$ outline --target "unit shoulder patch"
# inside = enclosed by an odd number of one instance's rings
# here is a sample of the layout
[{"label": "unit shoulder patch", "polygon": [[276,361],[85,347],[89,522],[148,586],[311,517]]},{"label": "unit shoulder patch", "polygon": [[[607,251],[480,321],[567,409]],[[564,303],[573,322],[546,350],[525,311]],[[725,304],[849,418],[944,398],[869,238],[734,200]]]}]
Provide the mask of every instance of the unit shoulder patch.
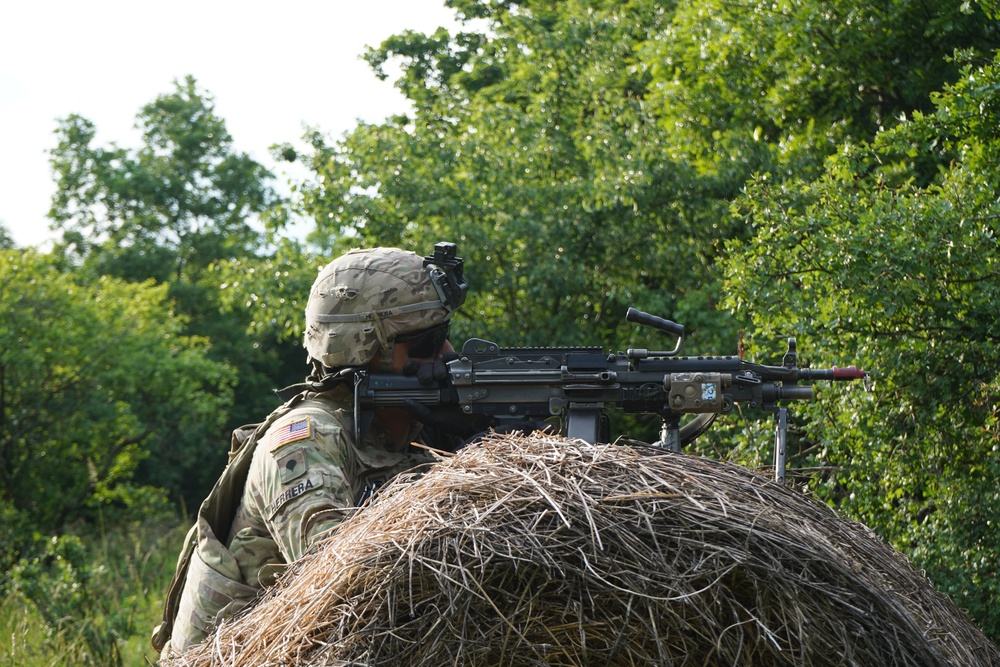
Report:
[{"label": "unit shoulder patch", "polygon": [[312,428],[311,421],[307,416],[287,423],[268,434],[268,448],[272,453],[285,446],[291,443],[307,439],[312,436]]},{"label": "unit shoulder patch", "polygon": [[294,450],[276,457],[276,464],[278,469],[281,484],[284,485],[306,473],[307,468],[305,451],[301,448],[293,449]]}]

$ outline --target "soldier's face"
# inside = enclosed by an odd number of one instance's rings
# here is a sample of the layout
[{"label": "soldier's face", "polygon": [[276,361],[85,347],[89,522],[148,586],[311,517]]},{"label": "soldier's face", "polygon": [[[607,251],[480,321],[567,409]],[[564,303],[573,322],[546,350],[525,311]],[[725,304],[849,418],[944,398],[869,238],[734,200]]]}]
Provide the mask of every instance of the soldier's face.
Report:
[{"label": "soldier's face", "polygon": [[398,374],[402,374],[403,368],[406,362],[411,360],[423,363],[430,362],[441,358],[446,354],[455,352],[455,351],[450,341],[446,339],[434,356],[428,357],[410,357],[412,342],[398,342],[394,343],[391,365],[391,372]]}]

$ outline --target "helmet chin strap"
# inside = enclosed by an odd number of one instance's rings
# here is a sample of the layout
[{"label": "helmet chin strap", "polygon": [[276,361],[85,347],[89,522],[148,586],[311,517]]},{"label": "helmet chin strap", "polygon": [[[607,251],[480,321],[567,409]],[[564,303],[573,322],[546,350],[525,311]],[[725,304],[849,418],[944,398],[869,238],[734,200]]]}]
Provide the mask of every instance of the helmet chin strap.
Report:
[{"label": "helmet chin strap", "polygon": [[372,310],[371,313],[373,322],[377,337],[382,348],[385,349],[390,347],[381,317],[378,310]]},{"label": "helmet chin strap", "polygon": [[296,395],[304,391],[309,391],[319,393],[333,389],[342,383],[344,379],[351,376],[359,368],[355,367],[347,367],[332,369],[325,366],[320,362],[314,359],[310,361],[312,370],[303,382],[278,389],[274,389],[274,393],[283,401],[287,401]]},{"label": "helmet chin strap", "polygon": [[386,372],[391,369],[394,350],[394,342],[391,342],[382,346],[374,358],[378,360],[378,366],[379,370]]}]

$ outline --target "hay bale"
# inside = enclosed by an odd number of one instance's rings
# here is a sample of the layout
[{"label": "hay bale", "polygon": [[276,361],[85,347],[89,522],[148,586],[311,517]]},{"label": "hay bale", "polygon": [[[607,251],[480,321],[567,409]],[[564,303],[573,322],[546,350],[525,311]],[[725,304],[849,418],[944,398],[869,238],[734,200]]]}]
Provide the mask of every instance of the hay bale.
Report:
[{"label": "hay bale", "polygon": [[373,503],[344,524],[243,617],[223,625],[213,637],[167,665],[364,665],[368,666],[479,665],[727,665],[1000,665],[1000,652],[899,555],[858,524],[842,520],[824,505],[734,465],[676,454],[651,454],[646,448],[587,444],[551,436],[497,436],[437,465],[424,477],[396,481]]}]

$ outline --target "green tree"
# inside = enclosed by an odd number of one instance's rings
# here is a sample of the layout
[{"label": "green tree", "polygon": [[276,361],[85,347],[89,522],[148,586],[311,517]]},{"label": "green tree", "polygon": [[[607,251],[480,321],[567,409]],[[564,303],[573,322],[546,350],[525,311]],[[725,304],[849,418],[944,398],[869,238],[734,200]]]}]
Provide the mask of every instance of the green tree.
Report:
[{"label": "green tree", "polygon": [[[233,259],[218,263],[214,268],[223,308],[228,311],[241,311],[249,314],[248,334],[258,339],[273,340],[294,345],[299,348],[303,339],[305,306],[313,283],[320,269],[330,261],[331,257],[317,256],[298,241],[286,238],[279,242],[274,252],[269,255],[245,259]],[[307,374],[306,351],[299,349],[297,357],[301,375]]]},{"label": "green tree", "polygon": [[814,174],[843,139],[864,140],[915,109],[927,108],[929,92],[958,72],[945,58],[957,47],[992,48],[999,44],[996,26],[975,6],[955,0],[936,4],[901,2],[878,8],[853,0],[796,3],[712,2],[688,5],[640,0],[504,1],[452,0],[460,16],[486,21],[483,32],[403,33],[366,54],[378,75],[389,60],[403,66],[397,85],[413,104],[413,114],[359,127],[334,144],[315,131],[306,137],[313,149],[304,159],[316,176],[302,187],[301,205],[318,223],[312,241],[333,255],[347,244],[390,244],[429,249],[436,239],[458,240],[478,292],[464,311],[473,321],[458,322],[462,332],[486,333],[507,343],[549,344],[587,341],[612,345],[647,334],[621,322],[629,304],[688,324],[692,351],[732,351],[737,324],[717,309],[721,285],[715,262],[726,239],[745,238],[750,230],[727,210],[752,173],[764,171],[779,179],[807,169]]},{"label": "green tree", "polygon": [[389,59],[401,59],[404,71],[398,85],[414,104],[413,116],[391,118],[381,125],[362,125],[333,146],[316,131],[309,136],[314,151],[305,158],[317,177],[303,188],[302,206],[318,223],[312,240],[332,255],[349,243],[399,245],[427,253],[438,239],[457,241],[475,291],[457,325],[461,333],[486,335],[508,344],[604,343],[618,346],[626,335],[636,339],[635,328],[622,322],[628,305],[681,318],[684,298],[697,305],[686,310],[692,316],[712,300],[708,268],[713,244],[693,236],[706,214],[688,205],[701,199],[685,165],[670,159],[660,129],[644,103],[648,75],[635,50],[661,18],[651,3],[517,3],[461,4],[462,11],[490,17],[490,34],[403,34],[370,51],[367,57],[378,73]]},{"label": "green tree", "polygon": [[[92,520],[100,510],[106,518],[163,508],[162,491],[139,484],[134,477],[140,462],[154,451],[193,451],[214,440],[231,399],[232,369],[207,359],[207,341],[183,335],[184,319],[172,313],[164,285],[136,284],[106,277],[85,285],[53,265],[52,258],[33,251],[0,251],[0,509],[4,516],[2,542],[9,558],[28,545],[30,532],[50,535],[76,520]],[[196,474],[192,466],[183,472]]]},{"label": "green tree", "polygon": [[140,477],[196,504],[213,482],[224,461],[227,439],[224,432],[240,424],[258,421],[277,404],[271,390],[301,376],[302,360],[297,346],[267,338],[247,337],[251,316],[243,309],[223,309],[217,273],[212,268],[217,262],[233,258],[244,260],[269,252],[263,226],[284,224],[282,201],[268,183],[274,176],[248,155],[236,151],[224,121],[215,113],[213,97],[201,90],[190,76],[140,110],[136,122],[143,135],[139,149],[94,146],[95,128],[91,122],[75,114],[59,123],[57,147],[50,154],[57,188],[49,214],[63,238],[57,249],[69,265],[94,278],[109,275],[137,282],[151,279],[169,286],[169,295],[186,318],[185,333],[209,339],[208,356],[233,367],[239,373],[235,400],[220,432],[199,450],[173,448],[155,451],[140,469]]},{"label": "green tree", "polygon": [[[996,240],[1000,230],[1000,145],[995,130],[1000,120],[1000,65],[967,61],[958,82],[933,97],[934,109],[828,161],[824,175],[814,182],[798,181],[774,184],[763,178],[750,185],[740,210],[757,233],[749,243],[734,244],[727,265],[732,308],[752,314],[757,332],[764,336],[795,334],[812,354],[841,364],[856,359],[875,371],[876,391],[867,399],[854,394],[824,394],[823,406],[811,406],[804,428],[814,448],[805,462],[832,471],[812,481],[817,494],[875,529],[957,600],[992,637],[1000,637],[1000,619],[995,602],[1000,593],[996,565],[1000,560],[1000,457],[997,398],[1000,387],[1000,330],[995,311],[1000,295],[1000,256]],[[948,161],[931,183],[921,181],[922,163]]]},{"label": "green tree", "polygon": [[1,220],[0,223],[0,250],[7,250],[15,248],[16,244],[7,227]]},{"label": "green tree", "polygon": [[880,130],[897,124],[901,115],[930,109],[930,94],[958,76],[958,68],[949,57],[957,49],[974,49],[987,54],[1000,45],[1000,26],[979,5],[960,0],[945,0],[931,3],[906,0],[873,3],[854,0],[707,1],[680,5],[668,25],[646,45],[646,58],[651,71],[650,102],[671,134],[670,145],[703,175],[716,179],[722,195],[730,199],[752,172],[766,170],[779,177],[816,175],[824,158],[846,141],[868,141]]},{"label": "green tree", "polygon": [[219,258],[253,253],[261,246],[262,236],[253,226],[253,220],[274,210],[280,200],[266,183],[274,176],[251,157],[233,150],[233,141],[223,120],[214,112],[214,100],[189,76],[182,82],[175,82],[174,89],[142,108],[137,117],[137,127],[142,131],[142,147],[135,149],[93,146],[96,129],[91,122],[75,114],[61,121],[56,133],[60,143],[50,153],[57,188],[49,214],[55,229],[63,232],[63,251],[88,261],[96,273],[136,280],[180,281],[195,282],[209,265]]}]

